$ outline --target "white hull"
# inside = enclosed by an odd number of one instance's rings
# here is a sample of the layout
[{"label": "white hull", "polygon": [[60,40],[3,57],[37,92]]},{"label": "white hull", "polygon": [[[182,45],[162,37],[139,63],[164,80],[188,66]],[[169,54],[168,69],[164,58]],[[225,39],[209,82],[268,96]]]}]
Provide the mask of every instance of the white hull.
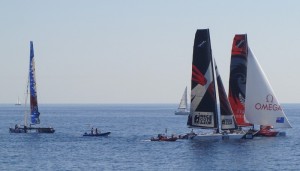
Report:
[{"label": "white hull", "polygon": [[242,139],[245,134],[234,134],[236,133],[230,134],[224,134],[216,133],[212,133],[210,134],[199,134],[193,137],[192,139],[195,140],[233,140]]},{"label": "white hull", "polygon": [[188,111],[175,111],[175,115],[189,115],[191,113]]},{"label": "white hull", "polygon": [[242,139],[243,138],[245,134],[233,134],[235,133],[231,134],[223,135],[223,139]]}]

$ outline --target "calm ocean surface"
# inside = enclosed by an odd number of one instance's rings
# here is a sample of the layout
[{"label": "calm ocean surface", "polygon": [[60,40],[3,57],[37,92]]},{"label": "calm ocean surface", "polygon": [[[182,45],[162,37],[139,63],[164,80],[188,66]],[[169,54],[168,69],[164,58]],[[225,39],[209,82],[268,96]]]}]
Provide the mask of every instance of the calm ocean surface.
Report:
[{"label": "calm ocean surface", "polygon": [[[179,140],[175,142],[150,142],[149,138],[165,131],[168,127],[168,134],[182,134],[190,131],[186,125],[187,116],[175,116],[173,112],[177,109],[177,104],[147,105],[39,105],[42,126],[53,126],[57,131],[53,134],[10,134],[7,128],[23,121],[24,106],[0,105],[0,170],[206,170],[300,170],[300,104],[287,104],[283,105],[287,116],[293,127],[292,129],[286,129],[287,137],[265,138],[257,138],[249,140],[207,141]],[[100,128],[102,132],[109,131],[113,133],[108,137],[82,137],[83,132],[90,130],[91,126]]]}]

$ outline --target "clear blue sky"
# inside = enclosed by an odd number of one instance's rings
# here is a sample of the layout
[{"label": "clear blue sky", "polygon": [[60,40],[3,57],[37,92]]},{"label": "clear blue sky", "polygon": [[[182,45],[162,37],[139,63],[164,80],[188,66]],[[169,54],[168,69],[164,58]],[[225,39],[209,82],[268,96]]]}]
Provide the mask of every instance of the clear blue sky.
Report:
[{"label": "clear blue sky", "polygon": [[196,29],[206,28],[210,29],[213,54],[216,59],[226,90],[228,89],[230,55],[233,36],[237,33],[247,33],[250,46],[268,77],[278,99],[281,103],[292,102],[300,102],[299,84],[300,62],[299,50],[300,30],[300,1],[259,0],[249,1],[239,1],[235,0],[221,1],[214,0],[208,1],[193,0],[189,1],[171,0],[153,0],[149,1],[129,0],[125,1],[121,0],[104,1],[96,0],[83,1],[69,0],[42,1],[38,0],[24,1],[11,0],[0,2],[0,19],[1,23],[0,40],[0,76],[1,80],[0,103],[15,103],[19,95],[23,101],[28,73],[29,59],[29,40],[34,42],[35,51],[38,103],[178,103],[185,87],[190,85],[193,41]]}]

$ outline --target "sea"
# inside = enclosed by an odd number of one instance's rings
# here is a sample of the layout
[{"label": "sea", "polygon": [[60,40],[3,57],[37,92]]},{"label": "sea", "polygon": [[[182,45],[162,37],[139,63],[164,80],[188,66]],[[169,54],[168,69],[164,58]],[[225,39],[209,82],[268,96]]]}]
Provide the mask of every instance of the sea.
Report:
[{"label": "sea", "polygon": [[[13,127],[16,123],[23,124],[25,107],[6,104],[1,104],[0,109],[0,171],[21,170],[52,170],[56,171],[91,170],[177,170],[207,171],[214,170],[256,170],[260,171],[267,170],[300,170],[300,104],[283,104],[284,110],[293,128],[283,130],[287,133],[285,137],[262,137],[245,140],[223,140],[213,141],[179,140],[172,142],[151,142],[150,138],[162,133],[169,135],[175,135],[184,134],[191,131],[186,125],[187,116],[173,115],[178,104],[50,104],[39,104],[41,126],[51,126],[56,130],[54,134],[39,134],[35,133],[25,134],[19,134],[9,133],[9,127]],[[105,132],[112,132],[108,137],[83,137],[84,132],[90,132],[92,127]],[[194,129],[194,132],[200,132],[200,129]]]}]

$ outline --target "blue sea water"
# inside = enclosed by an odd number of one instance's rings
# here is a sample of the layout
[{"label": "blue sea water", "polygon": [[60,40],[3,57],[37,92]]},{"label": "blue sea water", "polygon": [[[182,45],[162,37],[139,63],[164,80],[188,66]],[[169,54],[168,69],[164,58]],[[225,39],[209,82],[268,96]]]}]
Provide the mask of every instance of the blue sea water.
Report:
[{"label": "blue sea water", "polygon": [[[300,116],[300,104],[287,104],[283,105],[286,113],[293,127],[292,129],[286,129],[287,137],[257,138],[250,140],[203,141],[187,140],[179,140],[175,142],[152,142],[148,140],[152,137],[164,132],[168,127],[168,134],[181,134],[190,132],[186,125],[187,116],[179,116],[173,115],[177,105],[173,104],[136,104],[124,105],[117,104],[113,105],[39,105],[40,113],[41,125],[54,127],[57,131],[53,134],[10,134],[7,129],[17,123],[23,123],[24,106],[0,105],[0,170],[206,170],[300,170]],[[90,130],[91,126],[113,133],[108,137],[82,137],[83,132]]]}]

